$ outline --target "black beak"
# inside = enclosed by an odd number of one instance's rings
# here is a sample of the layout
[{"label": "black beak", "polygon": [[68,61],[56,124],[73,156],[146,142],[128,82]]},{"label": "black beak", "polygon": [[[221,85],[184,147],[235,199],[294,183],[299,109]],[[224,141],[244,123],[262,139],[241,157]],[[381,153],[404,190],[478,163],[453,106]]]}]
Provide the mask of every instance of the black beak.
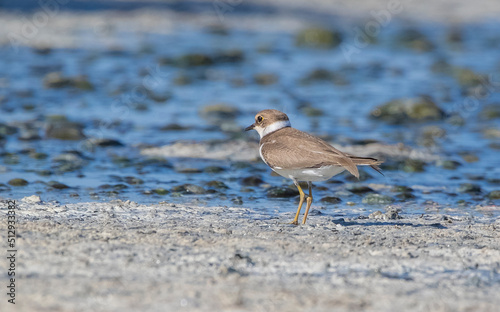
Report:
[{"label": "black beak", "polygon": [[245,128],[245,131],[248,131],[254,129],[255,125],[256,124],[253,124]]}]

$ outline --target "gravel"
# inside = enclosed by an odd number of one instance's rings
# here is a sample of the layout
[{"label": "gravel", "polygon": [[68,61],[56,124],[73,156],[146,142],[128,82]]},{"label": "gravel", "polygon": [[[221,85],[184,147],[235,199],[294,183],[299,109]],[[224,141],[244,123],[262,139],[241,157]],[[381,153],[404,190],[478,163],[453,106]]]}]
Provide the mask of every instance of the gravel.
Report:
[{"label": "gravel", "polygon": [[[163,203],[148,206],[119,200],[103,203],[58,204],[41,202],[30,197],[18,203],[18,299],[15,311],[170,311],[184,309],[191,311],[330,311],[334,306],[337,311],[424,311],[494,311],[500,303],[498,292],[500,285],[500,220],[488,217],[451,217],[440,214],[408,215],[401,213],[395,218],[369,218],[361,215],[350,220],[319,214],[311,214],[306,225],[295,226],[287,224],[293,217],[293,212],[270,215],[240,207],[200,207]],[[6,220],[6,204],[0,211],[1,220]],[[6,300],[0,300],[0,310],[5,311]]]}]

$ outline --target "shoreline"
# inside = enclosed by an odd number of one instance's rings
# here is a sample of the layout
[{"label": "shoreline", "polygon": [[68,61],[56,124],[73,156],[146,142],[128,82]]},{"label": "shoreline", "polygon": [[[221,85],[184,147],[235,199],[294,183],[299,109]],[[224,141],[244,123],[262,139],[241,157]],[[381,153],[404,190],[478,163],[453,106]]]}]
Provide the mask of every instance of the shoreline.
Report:
[{"label": "shoreline", "polygon": [[[193,207],[175,204],[141,205],[133,202],[117,200],[106,203],[84,203],[63,205],[24,201],[18,202],[19,262],[17,270],[19,277],[16,311],[93,310],[99,311],[136,310],[152,311],[184,308],[199,311],[218,310],[259,311],[308,310],[327,311],[334,307],[340,311],[375,310],[493,311],[500,303],[496,294],[500,281],[499,218],[477,217],[452,217],[437,213],[425,214],[419,217],[401,214],[402,219],[360,218],[345,219],[312,213],[305,226],[288,225],[294,212],[280,213],[273,217],[250,209],[229,207]],[[2,312],[7,300],[1,300]],[[7,210],[1,209],[2,219]]]}]

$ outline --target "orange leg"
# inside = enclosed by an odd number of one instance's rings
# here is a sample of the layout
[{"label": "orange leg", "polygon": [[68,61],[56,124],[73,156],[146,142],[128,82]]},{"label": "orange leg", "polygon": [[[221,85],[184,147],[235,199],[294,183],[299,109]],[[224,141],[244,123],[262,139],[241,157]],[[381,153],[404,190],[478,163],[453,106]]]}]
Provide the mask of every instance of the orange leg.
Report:
[{"label": "orange leg", "polygon": [[308,214],[309,210],[313,200],[312,193],[312,182],[309,181],[308,184],[309,194],[306,200],[307,200],[307,202],[305,214],[303,218],[302,224],[305,224]]},{"label": "orange leg", "polygon": [[297,181],[294,181],[294,183],[298,190],[300,195],[300,199],[298,208],[294,219],[292,223],[291,221],[291,224],[298,225],[298,220],[301,209],[302,206],[304,201],[305,195]]}]

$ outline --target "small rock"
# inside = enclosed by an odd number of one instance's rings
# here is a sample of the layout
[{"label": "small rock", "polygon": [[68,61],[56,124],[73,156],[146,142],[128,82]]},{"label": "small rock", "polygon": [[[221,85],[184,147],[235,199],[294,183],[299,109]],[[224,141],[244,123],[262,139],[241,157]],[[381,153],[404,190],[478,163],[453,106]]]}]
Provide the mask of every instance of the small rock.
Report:
[{"label": "small rock", "polygon": [[389,209],[385,214],[386,219],[391,220],[400,219],[402,218],[399,214],[397,209]]},{"label": "small rock", "polygon": [[201,169],[195,168],[183,167],[181,168],[175,168],[175,171],[179,173],[190,174],[201,173],[202,171]]},{"label": "small rock", "polygon": [[215,180],[213,180],[206,183],[207,186],[210,187],[218,189],[227,189],[229,188],[224,182]]},{"label": "small rock", "polygon": [[26,203],[33,204],[38,204],[42,202],[40,196],[36,195],[32,195],[23,198],[20,200]]},{"label": "small rock", "polygon": [[207,66],[211,65],[215,62],[214,61],[212,57],[208,55],[199,53],[195,53],[191,54],[186,54],[179,57],[174,60],[173,59],[172,65],[182,67],[188,67]]},{"label": "small rock", "polygon": [[88,144],[89,146],[108,147],[114,147],[123,146],[125,145],[118,140],[105,138],[94,138],[86,141],[85,144]]},{"label": "small rock", "polygon": [[1,123],[0,124],[0,135],[2,136],[6,136],[11,135],[17,133],[17,128]]},{"label": "small rock", "polygon": [[368,194],[362,199],[362,203],[367,204],[373,205],[382,204],[389,204],[395,201],[394,200],[392,197],[375,193],[370,193],[372,194]]},{"label": "small rock", "polygon": [[496,200],[496,199],[500,199],[500,190],[496,190],[492,191],[487,195],[489,199]]},{"label": "small rock", "polygon": [[124,178],[124,181],[128,184],[133,185],[137,185],[142,184],[145,182],[142,179],[131,176],[128,176]]},{"label": "small rock", "polygon": [[127,157],[126,156],[122,156],[114,155],[111,160],[112,162],[113,163],[122,168],[128,167],[132,165],[133,161]]},{"label": "small rock", "polygon": [[487,129],[483,129],[482,131],[485,137],[492,139],[496,139],[500,138],[500,129],[492,128],[485,128]]},{"label": "small rock", "polygon": [[409,187],[401,185],[396,185],[391,188],[391,192],[413,192],[413,189]]},{"label": "small rock", "polygon": [[380,211],[376,211],[372,213],[367,217],[370,219],[379,219],[383,218],[383,213]]},{"label": "small rock", "polygon": [[479,159],[480,158],[476,155],[471,153],[465,153],[460,156],[468,163],[473,163],[478,161]]},{"label": "small rock", "polygon": [[8,181],[8,184],[14,186],[24,186],[28,185],[29,182],[28,181],[21,178],[15,178]]},{"label": "small rock", "polygon": [[423,96],[416,98],[398,99],[390,101],[378,107],[371,112],[371,118],[379,119],[391,124],[404,124],[410,122],[435,121],[444,119],[446,113],[440,108],[427,96]]},{"label": "small rock", "polygon": [[471,183],[464,183],[462,184],[461,184],[458,190],[461,193],[479,193],[481,192],[481,188],[479,185]]},{"label": "small rock", "polygon": [[232,203],[237,205],[241,205],[243,204],[243,200],[241,196],[237,196],[239,197],[232,198],[231,201]]},{"label": "small rock", "polygon": [[264,182],[260,177],[256,176],[250,176],[242,179],[241,182],[243,185],[250,186],[258,186],[264,183]]},{"label": "small rock", "polygon": [[424,161],[420,160],[412,159],[407,159],[404,163],[403,167],[403,171],[408,172],[423,172],[424,170],[425,165],[426,165]]},{"label": "small rock", "polygon": [[[485,119],[489,120],[496,119],[500,118],[500,103],[498,103],[491,105],[487,106],[481,111],[480,116]],[[1,134],[1,129],[0,132]]]},{"label": "small rock", "polygon": [[46,129],[46,136],[49,138],[53,138],[63,140],[80,140],[85,138],[85,135],[83,133],[83,125],[79,123],[75,122],[71,122],[66,120],[61,120],[55,121],[53,120],[48,122]]},{"label": "small rock", "polygon": [[370,192],[374,192],[374,190],[369,187],[363,185],[351,184],[353,185],[349,185],[345,188],[349,191],[356,194],[361,194]]},{"label": "small rock", "polygon": [[34,171],[37,175],[44,176],[49,176],[53,174],[54,173],[50,170],[36,170]]},{"label": "small rock", "polygon": [[30,153],[29,156],[34,159],[41,160],[48,158],[48,154],[44,153],[36,152],[32,152],[34,153]]},{"label": "small rock", "polygon": [[287,187],[272,187],[268,189],[266,193],[267,197],[274,198],[286,198],[293,197],[299,195],[299,194],[298,190]]},{"label": "small rock", "polygon": [[452,71],[453,76],[462,87],[475,87],[480,85],[484,82],[488,81],[486,76],[478,74],[471,70],[467,68],[455,67]]},{"label": "small rock", "polygon": [[19,140],[28,141],[38,140],[42,138],[40,136],[39,133],[39,129],[35,127],[33,123],[29,122],[26,122],[19,125]]},{"label": "small rock", "polygon": [[452,160],[441,160],[437,161],[436,165],[448,170],[456,170],[461,164],[460,162]]},{"label": "small rock", "polygon": [[208,173],[220,173],[225,171],[226,169],[222,167],[216,166],[208,166],[203,169],[203,172]]},{"label": "small rock", "polygon": [[58,189],[66,189],[70,187],[62,183],[55,181],[50,181],[47,183],[51,188]]},{"label": "small rock", "polygon": [[5,164],[10,165],[14,165],[19,163],[19,155],[12,153],[5,153],[3,156],[4,160],[3,160]]},{"label": "small rock", "polygon": [[321,198],[320,201],[326,203],[333,204],[337,204],[341,202],[341,199],[337,197],[331,196],[328,196]]},{"label": "small rock", "polygon": [[188,127],[180,125],[176,123],[171,123],[166,125],[165,125],[160,128],[161,131],[181,131],[190,130],[191,128],[192,127]]},{"label": "small rock", "polygon": [[69,172],[78,170],[84,167],[87,162],[83,157],[81,153],[77,152],[68,152],[57,155],[53,159],[54,164],[55,168],[59,173],[64,172]]},{"label": "small rock", "polygon": [[92,84],[88,80],[85,76],[67,77],[63,76],[61,72],[51,72],[46,75],[43,79],[43,83],[46,88],[54,88],[73,87],[84,90],[93,90],[94,88]]},{"label": "small rock", "polygon": [[376,211],[372,213],[367,217],[370,219],[375,219],[390,220],[401,219],[396,209],[391,209],[386,212],[387,213],[383,213],[380,211]]},{"label": "small rock", "polygon": [[173,188],[172,189],[173,192],[180,192],[186,194],[204,194],[207,192],[206,191],[203,187],[192,184],[182,184],[184,185],[180,185]]},{"label": "small rock", "polygon": [[396,195],[394,196],[398,199],[402,201],[404,201],[414,199],[416,198],[416,196],[410,192],[403,192]]},{"label": "small rock", "polygon": [[319,48],[323,49],[328,48],[334,48],[338,46],[342,42],[343,38],[342,34],[337,31],[314,27],[315,28],[308,28],[300,31],[295,37],[295,43],[297,46],[315,48]]},{"label": "small rock", "polygon": [[151,191],[159,195],[166,195],[170,192],[169,191],[163,188],[158,188],[154,189]]},{"label": "small rock", "polygon": [[430,147],[437,146],[439,143],[441,138],[442,140],[446,135],[446,130],[440,127],[432,125],[433,126],[427,126],[422,129],[420,134],[417,139],[418,144],[426,147]]}]

